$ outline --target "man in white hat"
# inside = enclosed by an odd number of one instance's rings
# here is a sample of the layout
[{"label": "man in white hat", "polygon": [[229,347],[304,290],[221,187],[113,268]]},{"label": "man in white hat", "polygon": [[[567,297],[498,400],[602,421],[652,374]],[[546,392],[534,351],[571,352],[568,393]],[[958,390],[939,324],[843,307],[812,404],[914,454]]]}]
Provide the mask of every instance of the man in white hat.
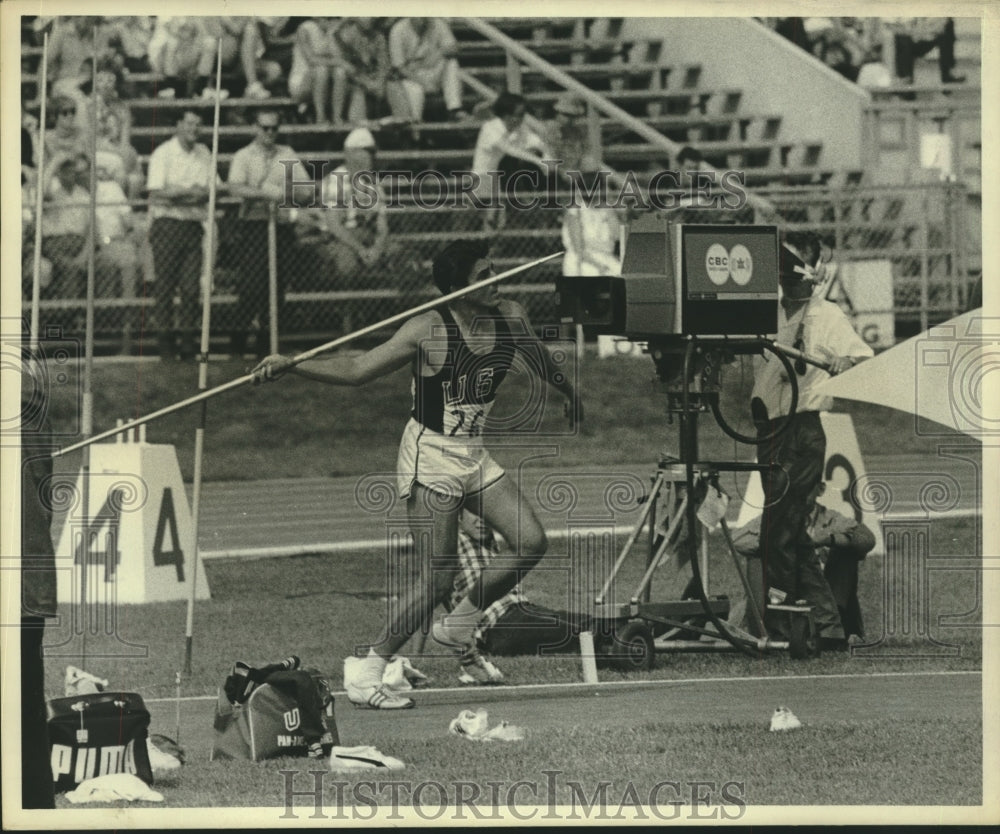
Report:
[{"label": "man in white hat", "polygon": [[[329,173],[322,183],[322,200],[327,209],[306,212],[318,238],[319,254],[323,269],[329,275],[330,289],[367,289],[406,286],[406,277],[415,274],[417,264],[408,262],[389,238],[389,227],[386,209],[388,197],[378,179],[375,160],[378,146],[370,129],[359,127],[349,132],[344,143],[344,162]],[[345,310],[344,327],[360,326],[358,321],[349,318]]]}]

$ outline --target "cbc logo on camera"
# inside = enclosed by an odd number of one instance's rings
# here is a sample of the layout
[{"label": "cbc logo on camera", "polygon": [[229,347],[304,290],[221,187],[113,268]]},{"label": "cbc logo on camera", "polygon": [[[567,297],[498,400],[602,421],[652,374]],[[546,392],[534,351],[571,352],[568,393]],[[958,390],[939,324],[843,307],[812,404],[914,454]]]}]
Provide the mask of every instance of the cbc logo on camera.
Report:
[{"label": "cbc logo on camera", "polygon": [[17,376],[21,392],[20,398],[4,397],[0,422],[0,436],[30,443],[32,436],[43,434],[52,409],[52,398],[58,398],[60,413],[69,419],[60,419],[58,427],[50,427],[49,437],[74,437],[80,434],[82,406],[80,363],[81,345],[79,340],[65,336],[61,327],[47,327],[39,336],[37,348],[33,353],[21,319],[16,319],[16,331],[9,320],[3,320],[3,333],[0,339],[0,362],[4,386],[13,385]]},{"label": "cbc logo on camera", "polygon": [[728,252],[722,244],[716,243],[709,246],[706,255],[705,264],[708,277],[714,285],[721,287],[730,279],[739,286],[745,286],[751,280],[753,273],[753,258],[746,246],[742,244],[735,244]]}]

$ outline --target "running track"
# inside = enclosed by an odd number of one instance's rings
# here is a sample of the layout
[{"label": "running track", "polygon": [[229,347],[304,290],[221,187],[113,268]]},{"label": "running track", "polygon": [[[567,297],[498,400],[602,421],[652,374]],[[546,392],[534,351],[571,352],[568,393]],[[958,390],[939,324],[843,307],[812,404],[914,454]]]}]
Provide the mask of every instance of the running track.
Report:
[{"label": "running track", "polygon": [[[375,506],[393,486],[392,473],[384,473],[362,481],[358,478],[275,479],[266,481],[210,482],[203,484],[199,526],[199,550],[204,558],[235,556],[268,556],[357,549],[385,545],[387,524],[402,523],[402,507],[398,505],[387,511]],[[608,484],[622,483],[625,493],[644,490],[657,470],[653,462],[648,466],[627,465],[617,469],[524,469],[521,484],[552,539],[564,535],[568,526],[631,529],[640,509],[634,498],[610,499],[615,508],[608,510]],[[910,515],[935,518],[972,516],[980,508],[979,467],[964,459],[909,455],[889,455],[866,458],[867,477],[888,483],[893,498],[887,515]],[[740,504],[731,473],[723,474],[722,487],[733,496],[729,517],[734,519]],[[562,484],[571,484],[576,496],[571,505],[563,504]],[[358,488],[375,485],[367,497]],[[943,485],[941,490],[924,489],[935,482]],[[928,513],[921,505],[922,501],[934,508]]]}]

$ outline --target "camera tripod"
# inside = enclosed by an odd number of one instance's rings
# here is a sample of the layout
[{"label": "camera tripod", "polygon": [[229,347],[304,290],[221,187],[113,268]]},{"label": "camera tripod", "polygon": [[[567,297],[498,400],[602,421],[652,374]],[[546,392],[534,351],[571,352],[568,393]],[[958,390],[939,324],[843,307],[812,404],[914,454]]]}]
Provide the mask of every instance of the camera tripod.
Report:
[{"label": "camera tripod", "polygon": [[[696,337],[674,337],[650,340],[648,350],[667,389],[668,412],[679,419],[679,456],[661,458],[638,521],[625,543],[592,607],[597,651],[622,670],[651,670],[657,651],[741,651],[754,657],[768,651],[788,651],[794,659],[819,655],[819,642],[811,606],[804,604],[768,604],[753,587],[725,520],[725,500],[718,483],[720,471],[767,472],[771,464],[734,461],[699,461],[697,420],[701,413],[710,410],[724,432],[741,442],[753,444],[779,436],[782,426],[769,437],[750,437],[733,430],[722,416],[719,406],[721,368],[737,356],[770,352],[780,360],[793,383],[792,414],[797,404],[796,376],[787,355],[768,340],[700,339]],[[727,621],[732,611],[726,595],[709,596],[709,569],[707,529],[719,526],[747,599],[747,618],[755,634]],[[681,600],[652,601],[652,583],[656,570],[673,558],[679,565],[690,564],[692,576]],[[644,529],[649,530],[645,571],[625,604],[608,597],[624,564],[629,560]],[[788,640],[770,639],[764,617],[785,619]],[[662,521],[656,519],[660,508],[666,508]]]}]

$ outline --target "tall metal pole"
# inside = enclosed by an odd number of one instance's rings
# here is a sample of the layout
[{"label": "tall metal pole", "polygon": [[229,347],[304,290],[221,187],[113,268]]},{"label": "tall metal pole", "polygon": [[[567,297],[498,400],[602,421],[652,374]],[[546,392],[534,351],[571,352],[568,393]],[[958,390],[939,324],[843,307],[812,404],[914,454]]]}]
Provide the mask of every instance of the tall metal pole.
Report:
[{"label": "tall metal pole", "polygon": [[[222,62],[222,40],[220,36],[217,46],[216,82],[208,202],[201,290],[202,294],[202,317],[198,385],[199,391],[207,390],[207,375],[210,344],[211,297],[214,274],[215,252],[215,214],[217,187],[217,168],[220,121],[220,97]],[[192,518],[193,538],[190,550],[192,557],[190,561],[189,595],[186,620],[184,672],[190,676],[192,670],[193,626],[199,558],[198,545],[204,440],[208,401],[202,399],[200,420],[195,436],[195,446]]]},{"label": "tall metal pole", "polygon": [[[87,245],[87,281],[86,285],[84,373],[82,399],[82,433],[86,439],[93,433],[93,368],[96,249],[96,194],[97,182],[96,159],[97,119],[97,26],[93,31],[91,81],[91,111],[88,127],[88,148],[90,159],[89,182],[89,231]],[[86,665],[86,638],[92,614],[88,602],[90,555],[92,545],[96,543],[96,534],[91,535],[90,486],[90,445],[83,452],[81,471],[82,498],[83,542],[78,551],[81,561],[81,613],[84,618],[81,648],[81,664]],[[106,554],[105,558],[114,558],[113,554]]]},{"label": "tall metal pole", "polygon": [[36,161],[36,167],[34,228],[33,272],[30,320],[29,345],[32,356],[36,355],[39,342],[39,320],[41,269],[41,252],[42,236],[41,223],[44,195],[45,136],[47,112],[47,72],[48,50],[48,31],[43,37],[40,93],[41,104]]},{"label": "tall metal pole", "polygon": [[278,352],[278,314],[277,257],[276,208],[274,202],[269,202],[267,234],[268,242],[268,294],[269,328],[268,332],[269,352],[273,354]]}]

